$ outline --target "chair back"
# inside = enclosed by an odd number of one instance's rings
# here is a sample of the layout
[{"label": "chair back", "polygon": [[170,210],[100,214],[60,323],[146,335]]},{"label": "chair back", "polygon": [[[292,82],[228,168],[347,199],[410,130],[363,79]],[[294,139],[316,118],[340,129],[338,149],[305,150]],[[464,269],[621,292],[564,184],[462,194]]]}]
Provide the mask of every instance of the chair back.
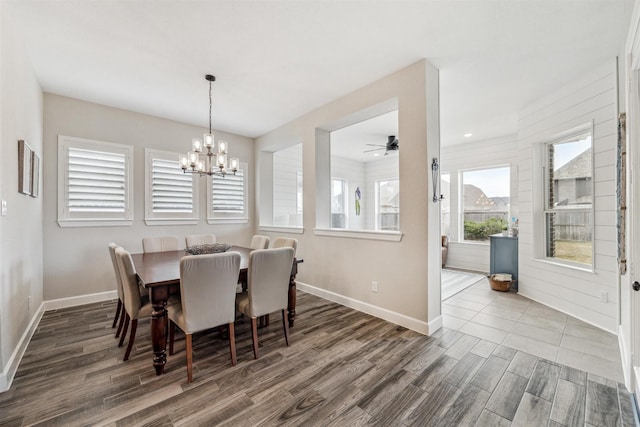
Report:
[{"label": "chair back", "polygon": [[261,316],[279,310],[286,309],[288,304],[288,290],[294,254],[294,249],[289,247],[284,248],[255,250],[250,253],[248,272],[248,294],[251,317]]},{"label": "chair back", "polygon": [[115,251],[119,246],[114,243],[109,243],[108,247],[115,275],[118,297],[122,302],[123,298],[123,288],[122,281],[118,264],[116,258]]},{"label": "chair back", "polygon": [[290,247],[294,249],[294,257],[297,250],[297,239],[293,238],[287,238],[279,237],[275,239],[274,240],[271,247],[272,248]]},{"label": "chair back", "polygon": [[267,249],[269,246],[270,239],[266,236],[256,235],[254,235],[251,242],[250,248],[253,249]]},{"label": "chair back", "polygon": [[143,247],[143,253],[149,253],[171,251],[176,251],[180,249],[179,245],[179,241],[177,237],[173,236],[166,236],[164,237],[146,237],[142,239]]},{"label": "chair back", "polygon": [[235,319],[235,308],[236,286],[239,274],[241,257],[238,252],[226,252],[222,253],[201,255],[189,255],[182,258],[180,264],[180,285],[182,309],[188,333],[192,333],[224,324],[232,323]]},{"label": "chair back", "polygon": [[115,251],[116,260],[120,271],[120,275],[122,283],[124,300],[123,301],[126,311],[132,319],[137,319],[142,303],[138,286],[136,271],[130,253],[120,246]]},{"label": "chair back", "polygon": [[216,244],[216,238],[215,234],[202,234],[200,235],[189,235],[185,237],[186,248],[196,245]]}]

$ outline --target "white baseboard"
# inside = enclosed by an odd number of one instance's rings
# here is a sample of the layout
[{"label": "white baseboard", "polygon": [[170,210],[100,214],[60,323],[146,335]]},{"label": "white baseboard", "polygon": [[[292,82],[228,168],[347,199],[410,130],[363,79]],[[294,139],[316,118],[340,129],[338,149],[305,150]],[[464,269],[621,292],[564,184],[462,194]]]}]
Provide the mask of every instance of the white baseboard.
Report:
[{"label": "white baseboard", "polygon": [[3,371],[0,375],[0,393],[4,392],[9,390],[22,358],[44,312],[44,303],[42,303],[34,315],[19,341]]},{"label": "white baseboard", "polygon": [[441,316],[428,323],[396,312],[367,303],[307,284],[296,281],[298,290],[303,291],[339,304],[371,315],[396,324],[426,335],[433,332],[442,326],[442,321]]},{"label": "white baseboard", "polygon": [[44,311],[47,311],[71,307],[98,302],[107,301],[118,298],[116,289],[112,291],[109,291],[91,294],[58,299],[46,301],[44,303]]}]

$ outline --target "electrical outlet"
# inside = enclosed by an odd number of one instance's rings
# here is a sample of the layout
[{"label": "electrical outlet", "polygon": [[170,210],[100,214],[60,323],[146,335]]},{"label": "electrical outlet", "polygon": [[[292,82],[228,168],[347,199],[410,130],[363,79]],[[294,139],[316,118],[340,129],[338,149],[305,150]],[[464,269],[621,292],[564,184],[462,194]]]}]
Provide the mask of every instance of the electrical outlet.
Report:
[{"label": "electrical outlet", "polygon": [[1,216],[6,216],[7,214],[7,202],[6,200],[2,200],[1,203]]},{"label": "electrical outlet", "polygon": [[371,284],[371,291],[375,293],[379,292],[378,291],[378,282],[376,281],[372,281]]},{"label": "electrical outlet", "polygon": [[29,296],[28,299],[28,310],[32,309],[31,308],[31,296]]},{"label": "electrical outlet", "polygon": [[601,294],[601,302],[606,303],[608,302],[608,292],[604,291],[602,291]]}]

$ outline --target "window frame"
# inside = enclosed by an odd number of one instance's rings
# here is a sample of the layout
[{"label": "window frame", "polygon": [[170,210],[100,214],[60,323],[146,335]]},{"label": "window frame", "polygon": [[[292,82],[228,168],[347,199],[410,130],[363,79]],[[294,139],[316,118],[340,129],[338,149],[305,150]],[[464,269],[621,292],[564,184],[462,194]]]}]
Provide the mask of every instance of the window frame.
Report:
[{"label": "window frame", "polygon": [[237,224],[248,223],[248,194],[249,190],[248,185],[249,180],[248,163],[240,162],[239,169],[243,174],[243,212],[240,214],[225,214],[219,217],[220,213],[216,214],[213,210],[213,180],[217,178],[220,179],[226,179],[219,176],[213,175],[207,179],[207,224]]},{"label": "window frame", "polygon": [[348,181],[343,178],[331,177],[331,199],[333,202],[334,194],[333,192],[334,188],[334,183],[337,182],[341,183],[342,195],[342,208],[343,212],[333,212],[333,203],[331,203],[331,209],[332,223],[333,221],[333,214],[342,214],[344,217],[344,227],[333,227],[333,223],[330,229],[339,230],[348,230],[349,228],[348,190]]},{"label": "window frame", "polygon": [[153,160],[158,159],[168,161],[174,161],[176,164],[176,170],[183,174],[184,172],[181,170],[179,160],[180,153],[171,152],[167,151],[145,148],[145,224],[150,225],[194,225],[199,223],[199,176],[196,174],[187,173],[192,179],[192,210],[191,214],[182,212],[178,213],[158,212],[153,212],[153,203],[152,199],[153,187]]},{"label": "window frame", "polygon": [[[540,259],[561,266],[594,272],[596,267],[595,263],[596,259],[595,218],[595,161],[594,138],[594,127],[593,122],[562,133],[550,140],[541,144],[541,155],[542,171],[541,175],[542,197],[541,212],[539,221],[541,233],[544,237],[539,254]],[[591,175],[590,179],[591,199],[591,203],[590,208],[577,208],[555,209],[549,206],[550,202],[548,185],[549,181],[548,159],[549,153],[549,146],[559,144],[567,143],[579,140],[586,136],[590,136],[591,140]],[[590,227],[591,241],[591,264],[580,263],[555,257],[551,257],[547,255],[547,250],[549,243],[548,238],[549,236],[547,228],[547,215],[555,213],[590,213],[591,222]]]},{"label": "window frame", "polygon": [[[62,135],[58,135],[58,157],[57,161],[58,171],[57,193],[58,205],[58,214],[57,221],[60,227],[124,226],[129,226],[133,223],[134,217],[133,192],[134,194],[133,180],[134,146]],[[69,172],[69,152],[71,148],[120,155],[124,155],[124,211],[110,214],[105,212],[90,212],[74,213],[69,211],[67,202],[69,198],[68,192]]]},{"label": "window frame", "polygon": [[396,178],[383,178],[374,180],[375,204],[374,208],[375,224],[375,231],[382,232],[400,232],[400,225],[401,213],[400,206],[398,203],[397,221],[398,225],[397,229],[393,230],[383,230],[380,222],[380,216],[383,212],[380,212],[380,184],[384,182],[388,183],[394,181],[398,181],[398,197],[400,194],[400,185],[401,185],[399,176]]}]

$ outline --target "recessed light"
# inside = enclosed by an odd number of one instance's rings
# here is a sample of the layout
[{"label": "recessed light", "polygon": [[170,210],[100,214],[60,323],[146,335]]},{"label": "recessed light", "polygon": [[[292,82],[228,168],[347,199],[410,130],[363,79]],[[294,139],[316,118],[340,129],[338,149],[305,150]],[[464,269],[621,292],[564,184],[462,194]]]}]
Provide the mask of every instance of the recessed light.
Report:
[{"label": "recessed light", "polygon": [[472,133],[467,133],[463,135],[465,138],[468,138],[472,136]]},{"label": "recessed light", "polygon": [[377,156],[376,157],[381,155],[378,153],[374,153],[373,156]]}]

